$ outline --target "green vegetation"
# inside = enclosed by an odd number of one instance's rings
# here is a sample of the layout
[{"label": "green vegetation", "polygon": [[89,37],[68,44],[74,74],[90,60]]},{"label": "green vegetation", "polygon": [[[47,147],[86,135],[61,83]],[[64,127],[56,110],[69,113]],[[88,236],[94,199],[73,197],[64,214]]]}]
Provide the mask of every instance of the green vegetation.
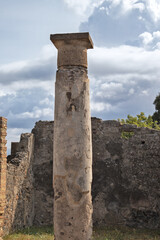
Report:
[{"label": "green vegetation", "polygon": [[160,92],[156,97],[153,103],[155,106],[156,111],[155,112],[152,117],[155,122],[156,120],[159,125],[160,123]]},{"label": "green vegetation", "polygon": [[[130,228],[125,227],[122,228],[115,229],[111,228],[98,228],[94,229],[93,236],[93,240],[160,240],[160,230],[138,230]],[[4,236],[4,240],[36,240],[40,239],[45,240],[53,240],[53,228],[51,227],[42,227],[40,228],[34,227],[30,228],[28,228],[23,230],[16,233],[11,234],[5,237]]]},{"label": "green vegetation", "polygon": [[134,132],[130,132],[124,131],[121,133],[121,137],[125,139],[128,139],[134,135]]},{"label": "green vegetation", "polygon": [[138,230],[131,228],[124,227],[122,228],[115,229],[111,228],[107,228],[95,229],[93,240],[160,240],[160,230],[158,231],[152,230]]},{"label": "green vegetation", "polygon": [[45,226],[47,227],[34,227],[28,228],[21,230],[9,235],[4,237],[3,239],[6,240],[40,240],[38,239],[47,240],[53,240],[53,227]]},{"label": "green vegetation", "polygon": [[158,125],[158,121],[154,121],[151,115],[147,116],[149,117],[145,116],[146,115],[142,112],[139,114],[135,117],[134,117],[130,115],[128,115],[126,120],[122,119],[118,119],[118,121],[122,124],[134,124],[138,126],[139,127],[146,127],[152,129],[160,130],[160,125]]}]

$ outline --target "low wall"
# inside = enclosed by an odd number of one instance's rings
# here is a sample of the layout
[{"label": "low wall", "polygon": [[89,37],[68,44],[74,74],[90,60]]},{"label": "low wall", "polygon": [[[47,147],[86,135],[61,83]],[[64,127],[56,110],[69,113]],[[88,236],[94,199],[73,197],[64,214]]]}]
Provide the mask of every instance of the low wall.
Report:
[{"label": "low wall", "polygon": [[[95,225],[105,226],[108,225],[126,225],[134,227],[147,228],[160,228],[160,177],[159,173],[160,167],[160,153],[159,149],[160,143],[160,131],[152,130],[145,128],[138,128],[134,125],[121,125],[116,121],[103,121],[94,117],[92,121],[93,157],[93,180],[92,187],[93,209],[93,221]],[[15,142],[13,152],[15,156],[11,156],[8,164],[7,189],[7,197],[8,201],[6,215],[11,219],[8,229],[20,228],[24,226],[36,225],[40,226],[53,224],[53,195],[52,182],[53,150],[53,122],[38,121],[35,125],[31,135],[23,135],[20,142],[21,150],[14,150],[18,148]],[[22,144],[23,136],[26,142]],[[19,157],[24,154],[26,157]],[[30,157],[27,157],[27,151]]]}]

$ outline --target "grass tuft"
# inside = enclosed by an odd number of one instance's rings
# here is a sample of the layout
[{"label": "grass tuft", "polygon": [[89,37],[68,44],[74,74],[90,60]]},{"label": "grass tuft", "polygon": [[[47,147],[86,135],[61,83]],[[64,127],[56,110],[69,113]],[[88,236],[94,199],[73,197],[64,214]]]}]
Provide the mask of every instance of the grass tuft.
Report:
[{"label": "grass tuft", "polygon": [[[160,240],[160,230],[146,230],[129,228],[125,227],[121,228],[113,228],[106,227],[108,228],[102,227],[104,228],[94,228],[93,235],[93,240]],[[24,229],[4,237],[4,240],[50,240],[54,240],[54,237],[53,228],[49,226],[45,226],[47,227],[33,227]]]}]

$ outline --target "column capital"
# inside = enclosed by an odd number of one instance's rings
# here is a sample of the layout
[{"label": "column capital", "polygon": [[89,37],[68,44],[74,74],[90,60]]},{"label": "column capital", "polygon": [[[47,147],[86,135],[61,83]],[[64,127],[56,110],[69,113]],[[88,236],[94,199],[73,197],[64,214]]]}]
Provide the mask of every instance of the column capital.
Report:
[{"label": "column capital", "polygon": [[50,35],[50,39],[55,46],[58,50],[58,67],[65,66],[82,66],[87,68],[87,49],[92,49],[93,47],[93,43],[91,38],[88,32],[84,32],[86,33],[77,33],[57,34],[52,34]]},{"label": "column capital", "polygon": [[58,49],[63,45],[73,45],[82,46],[87,49],[93,48],[93,42],[91,38],[89,33],[87,32],[82,32],[80,33],[75,33],[59,34],[52,34],[50,35],[50,39],[57,49]]}]

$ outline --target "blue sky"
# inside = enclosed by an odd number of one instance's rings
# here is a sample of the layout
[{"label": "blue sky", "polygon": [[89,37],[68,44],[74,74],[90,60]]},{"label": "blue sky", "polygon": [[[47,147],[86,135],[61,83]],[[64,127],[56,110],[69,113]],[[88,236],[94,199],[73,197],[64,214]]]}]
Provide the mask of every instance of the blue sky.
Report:
[{"label": "blue sky", "polygon": [[18,141],[21,133],[30,132],[36,121],[43,120],[53,120],[54,114],[54,87],[56,68],[57,51],[49,39],[50,34],[85,31],[89,31],[96,48],[88,51],[89,74],[91,93],[91,108],[92,116],[99,117],[103,119],[111,119],[124,118],[129,114],[135,115],[143,111],[146,115],[154,113],[154,107],[153,102],[156,96],[160,91],[160,0],[52,0],[29,0],[25,1],[21,0],[0,0],[0,50],[1,54],[0,63],[0,116],[8,117],[8,148],[9,150],[11,141]]}]

